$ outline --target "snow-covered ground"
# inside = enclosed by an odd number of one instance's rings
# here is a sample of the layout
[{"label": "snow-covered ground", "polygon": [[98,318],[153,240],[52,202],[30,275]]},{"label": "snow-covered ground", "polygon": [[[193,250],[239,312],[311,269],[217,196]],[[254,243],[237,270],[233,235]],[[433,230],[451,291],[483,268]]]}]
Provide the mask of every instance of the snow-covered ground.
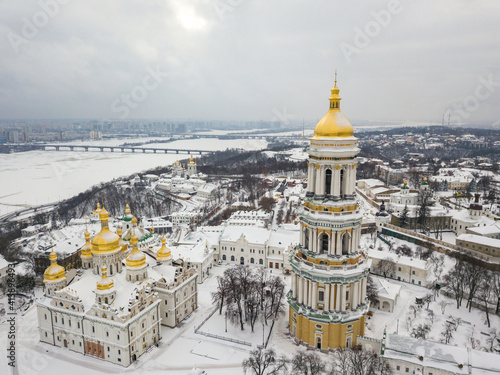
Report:
[{"label": "snow-covered ground", "polygon": [[[216,328],[225,335],[234,335],[233,338],[240,338],[253,343],[252,347],[208,337],[194,333],[194,327],[201,323],[213,309],[211,294],[217,287],[216,277],[224,272],[227,266],[214,267],[212,274],[204,283],[199,285],[198,298],[199,307],[190,317],[175,328],[162,327],[162,338],[159,348],[155,347],[127,368],[110,364],[101,360],[76,353],[65,349],[39,343],[38,324],[36,314],[36,309],[33,305],[23,316],[18,316],[17,334],[17,355],[20,375],[52,375],[56,373],[70,373],[74,375],[91,375],[127,373],[161,375],[168,374],[177,375],[186,374],[195,366],[207,370],[209,375],[243,374],[242,361],[249,357],[249,352],[262,342],[262,324],[257,324],[254,334],[251,334],[249,326],[245,326],[245,333],[239,332],[228,324],[228,334],[224,333],[224,325]],[[295,351],[297,347],[287,338],[286,331],[289,316],[285,315],[276,321],[268,347],[272,347],[281,354],[289,355]],[[7,335],[8,325],[3,322],[0,326],[0,349],[5,353],[7,345]],[[220,325],[220,318],[214,315],[215,319],[211,319],[202,327],[201,331],[215,330],[214,324]],[[5,374],[8,368],[5,354],[0,357],[0,374]],[[289,289],[290,277],[284,277]],[[42,289],[38,289],[36,294],[40,295]]]},{"label": "snow-covered ground", "polygon": [[[381,339],[384,329],[389,333],[396,333],[406,336],[410,336],[413,328],[421,324],[429,324],[431,329],[427,337],[428,340],[440,342],[441,334],[447,321],[451,321],[450,317],[462,319],[450,342],[451,345],[463,346],[472,348],[470,336],[476,340],[475,349],[489,348],[487,340],[492,329],[498,329],[500,325],[500,317],[490,313],[491,328],[487,328],[485,313],[474,308],[469,312],[465,305],[467,301],[463,301],[462,307],[457,309],[455,300],[442,295],[438,296],[429,306],[434,315],[433,322],[425,304],[419,309],[415,318],[410,306],[415,304],[415,297],[422,297],[432,292],[428,289],[417,285],[389,279],[390,282],[401,286],[401,292],[393,313],[386,312],[379,310],[374,310],[374,316],[367,320],[366,336]],[[448,304],[442,314],[441,301]]]},{"label": "snow-covered ground", "polygon": [[[491,328],[487,327],[485,313],[473,307],[470,313],[465,306],[467,301],[463,300],[461,308],[457,309],[455,300],[440,294],[429,305],[430,314],[425,305],[418,310],[416,319],[410,306],[415,304],[415,297],[420,298],[433,293],[430,289],[417,285],[391,279],[386,279],[391,283],[402,286],[400,295],[392,313],[379,310],[373,310],[375,315],[367,320],[366,336],[380,339],[386,327],[388,333],[398,333],[402,335],[410,336],[413,328],[421,324],[431,324],[431,330],[426,339],[440,342],[441,334],[447,321],[451,321],[451,316],[455,319],[460,318],[461,322],[453,336],[450,344],[459,346],[472,347],[471,336],[476,341],[474,349],[488,348],[488,336],[491,330],[500,328],[500,317],[490,313]],[[375,249],[390,253],[389,246],[379,239],[375,239],[375,235],[362,235],[360,243],[361,248],[370,251],[369,247],[373,245]],[[417,245],[391,237],[384,237],[393,244],[393,249],[403,245],[409,246],[415,253]],[[442,276],[446,274],[455,264],[454,258],[444,255]],[[443,314],[440,302],[447,303]],[[434,322],[431,318],[432,313],[434,314]]]}]

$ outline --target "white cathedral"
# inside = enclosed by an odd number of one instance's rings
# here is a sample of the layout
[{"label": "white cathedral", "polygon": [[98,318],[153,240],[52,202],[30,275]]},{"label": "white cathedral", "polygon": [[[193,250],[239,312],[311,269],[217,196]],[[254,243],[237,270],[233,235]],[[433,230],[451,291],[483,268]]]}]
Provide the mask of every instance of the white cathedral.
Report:
[{"label": "white cathedral", "polygon": [[154,252],[155,256],[147,255],[139,249],[154,235],[137,226],[137,219],[131,215],[128,205],[122,224],[126,230],[122,237],[122,227],[118,226],[116,234],[108,226],[109,215],[105,208],[98,207],[95,213],[100,217],[101,231],[91,239],[89,231],[85,232],[86,242],[81,249],[82,269],[69,285],[64,267],[57,264],[57,257],[54,251],[50,254],[51,265],[44,272],[45,296],[36,302],[39,327],[40,341],[124,366],[128,366],[163,337],[161,326],[174,327],[197,308],[197,272],[185,262],[177,266],[172,266],[172,256],[163,237],[161,247]]}]

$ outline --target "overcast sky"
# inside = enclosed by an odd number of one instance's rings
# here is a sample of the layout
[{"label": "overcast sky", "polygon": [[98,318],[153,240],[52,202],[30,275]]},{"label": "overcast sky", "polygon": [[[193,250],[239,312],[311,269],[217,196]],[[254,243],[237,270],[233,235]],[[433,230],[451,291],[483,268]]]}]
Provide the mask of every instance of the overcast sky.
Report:
[{"label": "overcast sky", "polygon": [[279,0],[104,0],[5,0],[0,2],[0,118],[145,118],[227,120],[271,120],[279,116],[312,119],[321,118],[328,108],[328,98],[337,68],[343,113],[351,120],[425,121],[440,122],[445,111],[456,122],[493,124],[500,120],[500,1],[493,0],[309,1]]}]

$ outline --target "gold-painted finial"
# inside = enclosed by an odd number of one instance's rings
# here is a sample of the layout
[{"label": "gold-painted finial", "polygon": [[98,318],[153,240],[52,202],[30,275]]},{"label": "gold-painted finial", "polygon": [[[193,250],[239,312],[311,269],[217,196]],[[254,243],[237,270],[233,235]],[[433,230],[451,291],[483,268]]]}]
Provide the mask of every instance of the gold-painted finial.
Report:
[{"label": "gold-painted finial", "polygon": [[337,69],[335,69],[335,88],[337,85]]}]

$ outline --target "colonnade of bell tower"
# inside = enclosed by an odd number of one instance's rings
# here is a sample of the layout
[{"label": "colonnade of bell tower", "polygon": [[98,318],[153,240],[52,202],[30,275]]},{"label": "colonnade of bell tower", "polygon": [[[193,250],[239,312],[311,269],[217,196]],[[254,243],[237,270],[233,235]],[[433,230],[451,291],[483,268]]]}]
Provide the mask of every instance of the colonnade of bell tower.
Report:
[{"label": "colonnade of bell tower", "polygon": [[343,199],[352,199],[354,196],[354,192],[356,177],[356,162],[338,163],[318,163],[311,160],[308,164],[308,179],[307,196],[317,198],[315,199],[329,198],[335,201]]},{"label": "colonnade of bell tower", "polygon": [[359,150],[352,126],[340,111],[340,103],[339,90],[336,85],[331,91],[330,104],[327,114],[317,123],[308,151],[308,181],[307,192],[303,206],[299,211],[301,230],[300,245],[290,259],[292,271],[291,280],[291,290],[287,297],[290,307],[290,334],[300,342],[320,349],[344,347],[348,347],[356,344],[356,336],[364,334],[364,320],[369,304],[366,297],[367,281],[370,263],[365,254],[359,251],[362,217],[355,195],[357,156]]}]

